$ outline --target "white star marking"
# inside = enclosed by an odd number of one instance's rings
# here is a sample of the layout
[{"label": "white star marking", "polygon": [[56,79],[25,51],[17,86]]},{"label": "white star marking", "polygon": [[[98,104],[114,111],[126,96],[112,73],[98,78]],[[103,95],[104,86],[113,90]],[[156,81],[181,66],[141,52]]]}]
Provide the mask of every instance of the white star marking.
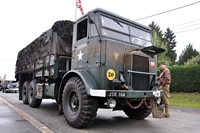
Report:
[{"label": "white star marking", "polygon": [[83,52],[82,54],[80,49],[80,53],[78,55],[78,61],[81,60],[82,60]]}]

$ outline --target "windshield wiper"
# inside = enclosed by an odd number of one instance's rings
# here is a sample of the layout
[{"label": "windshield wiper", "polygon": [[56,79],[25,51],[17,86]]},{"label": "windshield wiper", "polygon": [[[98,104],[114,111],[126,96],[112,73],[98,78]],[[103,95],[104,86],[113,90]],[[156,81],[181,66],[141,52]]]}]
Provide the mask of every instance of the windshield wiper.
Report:
[{"label": "windshield wiper", "polygon": [[142,46],[144,46],[147,42],[146,40],[145,44],[144,42]]},{"label": "windshield wiper", "polygon": [[116,19],[114,19],[115,22],[122,27],[123,27],[120,22]]}]

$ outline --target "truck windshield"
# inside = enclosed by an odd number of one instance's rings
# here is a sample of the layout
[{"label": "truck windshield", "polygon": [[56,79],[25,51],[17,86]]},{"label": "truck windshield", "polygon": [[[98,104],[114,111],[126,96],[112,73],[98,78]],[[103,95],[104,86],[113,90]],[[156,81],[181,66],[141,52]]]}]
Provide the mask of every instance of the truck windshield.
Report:
[{"label": "truck windshield", "polygon": [[128,34],[129,33],[128,29],[128,25],[126,25],[120,22],[116,19],[113,19],[102,16],[101,18],[102,26],[105,27],[113,29],[118,31],[123,32]]},{"label": "truck windshield", "polygon": [[130,27],[131,35],[131,41],[132,43],[141,45],[146,46],[151,46],[152,45],[151,40],[151,34],[147,32],[134,27]]},{"label": "truck windshield", "polygon": [[[110,18],[103,16],[101,16],[102,31],[102,35],[108,37],[120,40],[134,44],[139,45],[146,46],[144,47],[150,46],[152,45],[151,40],[151,35],[150,33],[136,27],[131,26],[120,21],[120,19]],[[129,31],[130,28],[130,33]]]}]

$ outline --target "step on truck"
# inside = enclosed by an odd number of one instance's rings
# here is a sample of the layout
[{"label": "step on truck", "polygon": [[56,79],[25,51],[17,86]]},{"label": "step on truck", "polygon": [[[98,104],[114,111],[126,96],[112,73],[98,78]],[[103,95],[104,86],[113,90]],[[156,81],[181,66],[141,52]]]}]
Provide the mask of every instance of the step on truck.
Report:
[{"label": "step on truck", "polygon": [[97,8],[84,15],[75,21],[65,20],[56,21],[51,28],[42,34],[32,42],[22,49],[18,54],[16,64],[15,77],[19,84],[19,100],[22,100],[24,104],[27,104],[34,108],[38,108],[41,104],[43,99],[55,99],[59,106],[58,110],[59,114],[63,114],[68,124],[73,127],[78,128],[82,128],[86,127],[92,123],[97,113],[98,108],[106,108],[116,110],[122,110],[129,117],[133,119],[144,119],[150,115],[152,106],[156,105],[163,93],[161,90],[156,89],[157,61],[157,55],[165,50],[152,45],[152,37],[150,28],[118,15],[103,9]]}]

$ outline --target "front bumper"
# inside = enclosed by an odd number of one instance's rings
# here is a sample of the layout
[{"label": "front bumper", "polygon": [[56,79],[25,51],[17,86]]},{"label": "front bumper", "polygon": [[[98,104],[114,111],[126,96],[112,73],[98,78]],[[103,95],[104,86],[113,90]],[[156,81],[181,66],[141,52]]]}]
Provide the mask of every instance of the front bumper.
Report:
[{"label": "front bumper", "polygon": [[19,91],[19,88],[6,88],[6,91]]},{"label": "front bumper", "polygon": [[105,97],[120,98],[142,98],[147,97],[145,98],[156,97],[161,97],[163,95],[163,91],[161,90],[154,90],[150,91],[146,90],[148,91],[142,90],[144,91],[128,90],[100,90],[90,89],[90,95],[96,97]]}]

